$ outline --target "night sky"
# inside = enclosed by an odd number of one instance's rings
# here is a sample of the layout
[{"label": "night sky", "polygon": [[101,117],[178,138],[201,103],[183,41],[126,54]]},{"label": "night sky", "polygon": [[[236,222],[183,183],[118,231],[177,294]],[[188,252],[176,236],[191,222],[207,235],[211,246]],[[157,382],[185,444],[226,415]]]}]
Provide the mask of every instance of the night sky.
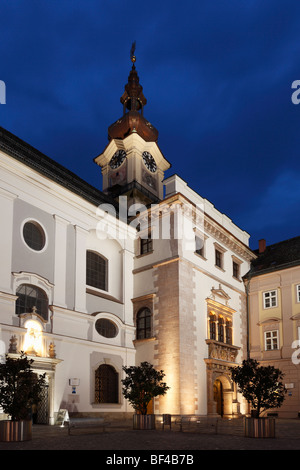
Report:
[{"label": "night sky", "polygon": [[251,236],[250,247],[256,249],[260,238],[265,238],[269,244],[300,235],[300,158],[300,105],[292,103],[292,83],[300,78],[300,2],[271,0],[187,1],[164,0],[147,2],[119,0],[0,0],[1,48],[0,79],[6,84],[6,105],[0,105],[0,125],[69,169],[98,188],[102,188],[101,170],[92,160],[107,146],[107,128],[122,115],[121,97],[131,68],[130,53],[132,42],[136,41],[136,66],[147,102],[143,115],[159,130],[159,147],[172,166],[165,176],[177,173],[189,186],[211,202]]}]

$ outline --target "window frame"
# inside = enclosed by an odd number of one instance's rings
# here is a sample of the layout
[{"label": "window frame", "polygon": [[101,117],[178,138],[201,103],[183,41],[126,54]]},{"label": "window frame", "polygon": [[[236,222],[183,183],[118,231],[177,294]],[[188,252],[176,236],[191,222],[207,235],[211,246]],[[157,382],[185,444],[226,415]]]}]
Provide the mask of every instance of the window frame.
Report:
[{"label": "window frame", "polygon": [[209,339],[222,343],[230,345],[234,344],[233,343],[233,323],[232,318],[218,314],[210,312],[208,320],[209,320]]},{"label": "window frame", "polygon": [[297,303],[300,303],[300,284],[296,285],[296,299]]},{"label": "window frame", "polygon": [[217,243],[215,241],[214,246],[214,251],[215,249],[214,258],[214,263],[215,267],[225,272],[225,263],[224,254],[225,254],[227,250],[223,247]]},{"label": "window frame", "polygon": [[[41,222],[33,218],[26,218],[28,219],[23,220],[22,225],[21,223],[20,230],[21,238],[23,242],[27,249],[28,249],[33,253],[39,254],[44,252],[47,248],[48,244],[48,238],[47,233],[45,228]],[[42,247],[39,249],[33,248],[30,244],[26,238],[25,234],[24,236],[24,231],[27,224],[30,224],[36,227],[39,231],[41,235],[42,240]]]},{"label": "window frame", "polygon": [[[94,374],[95,382],[95,387],[94,391],[95,395],[95,404],[119,404],[119,374],[116,369],[112,365],[108,364],[100,364],[95,370]],[[109,399],[111,389],[109,388],[114,386],[113,395],[113,399]],[[102,377],[100,376],[102,371]],[[106,371],[106,377],[104,376]]]},{"label": "window frame", "polygon": [[215,266],[221,269],[223,269],[223,253],[219,250],[216,247],[215,252]]},{"label": "window frame", "polygon": [[217,318],[215,314],[210,313],[209,316],[209,339],[211,339],[217,341]]},{"label": "window frame", "polygon": [[[278,307],[278,294],[277,289],[273,289],[268,291],[263,292],[263,308],[266,309],[274,308]],[[275,299],[275,303],[274,305],[272,304],[274,299]],[[267,305],[267,302],[269,302],[269,305]],[[271,294],[274,293],[273,295]]]},{"label": "window frame", "polygon": [[116,323],[109,319],[104,317],[99,317],[95,322],[95,328],[98,334],[103,337],[106,338],[110,339],[115,338],[118,334],[118,328],[116,324]]},{"label": "window frame", "polygon": [[[279,330],[277,330],[273,329],[275,330],[270,330],[264,331],[264,350],[266,351],[279,350]],[[274,347],[275,341],[276,343],[276,347]],[[268,343],[271,346],[269,347],[268,348]],[[269,337],[266,336],[269,335]]]},{"label": "window frame", "polygon": [[233,324],[232,320],[230,320],[226,318],[225,321],[225,343],[231,345],[232,345],[233,341]]},{"label": "window frame", "polygon": [[[87,250],[86,253],[86,285],[92,288],[102,291],[108,292],[108,259],[106,258],[101,254],[95,251],[91,250]],[[91,255],[98,258],[94,258],[95,261],[95,259],[103,261],[104,272],[103,273],[99,272],[97,274],[98,277],[100,274],[100,281],[102,282],[94,282],[92,278],[93,277],[91,272],[92,268],[87,263],[92,262],[92,260],[87,258]],[[101,278],[102,275],[102,280]]]},{"label": "window frame", "polygon": [[240,279],[240,264],[238,263],[234,260],[232,262],[233,277],[238,280]]},{"label": "window frame", "polygon": [[[138,311],[136,315],[136,339],[139,340],[148,339],[152,337],[152,313],[149,307],[143,307],[138,310]],[[147,311],[147,315],[146,315],[142,317],[140,316]]]},{"label": "window frame", "polygon": [[217,331],[217,341],[223,343],[225,343],[224,339],[224,334],[225,322],[223,317],[222,316],[218,316]]},{"label": "window frame", "polygon": [[[198,235],[195,235],[195,253],[205,259],[205,238],[204,236],[202,237]],[[201,247],[199,248],[197,248],[197,244],[198,245],[201,244]]]},{"label": "window frame", "polygon": [[153,240],[151,237],[151,235],[150,235],[146,238],[140,238],[140,255],[143,255],[148,254],[153,252]]},{"label": "window frame", "polygon": [[[38,316],[45,321],[48,321],[49,315],[49,299],[47,293],[41,288],[35,285],[27,283],[21,283],[16,290],[16,296],[18,297],[15,304],[15,314],[19,316],[23,314],[30,313],[34,313]],[[37,297],[38,304],[34,305],[29,299],[34,299],[35,297],[26,294],[26,290],[36,291],[35,292],[40,294],[40,298]],[[18,292],[25,287],[25,293],[21,293]],[[22,308],[22,304],[25,306]],[[23,311],[17,311],[19,310],[25,310]]]}]

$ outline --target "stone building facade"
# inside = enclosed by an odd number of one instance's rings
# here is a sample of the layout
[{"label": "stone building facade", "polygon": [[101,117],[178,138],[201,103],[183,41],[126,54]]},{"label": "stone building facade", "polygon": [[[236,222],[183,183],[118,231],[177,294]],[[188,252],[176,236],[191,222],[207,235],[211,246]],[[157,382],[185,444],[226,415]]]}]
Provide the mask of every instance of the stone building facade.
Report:
[{"label": "stone building facade", "polygon": [[284,375],[284,381],[287,392],[285,400],[281,408],[269,411],[281,417],[298,418],[300,410],[300,361],[299,357],[300,345],[300,237],[291,239],[267,246],[265,240],[261,240],[257,252],[257,259],[253,261],[251,269],[245,278],[246,291],[249,299],[249,307],[250,357],[257,360],[262,365],[271,365],[281,370]]},{"label": "stone building facade", "polygon": [[145,99],[133,59],[133,65],[122,97],[123,115],[108,128],[109,143],[95,159],[103,178],[103,190],[92,187],[77,176],[4,129],[0,133],[0,207],[3,224],[1,232],[0,299],[0,354],[18,355],[22,349],[33,359],[36,373],[46,372],[49,385],[45,394],[43,421],[53,424],[60,409],[67,409],[69,413],[125,417],[133,413],[121,392],[122,367],[146,361],[165,371],[169,392],[151,405],[155,413],[237,416],[247,411],[230,378],[229,368],[247,356],[248,333],[247,326],[247,299],[242,278],[249,271],[251,262],[256,256],[249,247],[249,235],[188,186],[178,175],[164,176],[170,165],[158,146],[158,131],[144,117]]}]

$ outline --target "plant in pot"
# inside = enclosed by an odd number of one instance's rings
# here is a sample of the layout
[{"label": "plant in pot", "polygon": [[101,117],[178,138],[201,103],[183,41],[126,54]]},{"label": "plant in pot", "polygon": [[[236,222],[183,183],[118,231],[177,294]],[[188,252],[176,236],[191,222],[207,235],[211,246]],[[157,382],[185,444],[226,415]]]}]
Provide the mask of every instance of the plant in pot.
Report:
[{"label": "plant in pot", "polygon": [[40,393],[45,384],[45,374],[39,376],[33,372],[31,365],[34,360],[29,360],[25,354],[21,352],[20,356],[16,358],[6,355],[5,362],[0,364],[0,406],[3,410],[10,418],[10,420],[0,420],[0,441],[18,441],[31,439],[32,435],[32,428],[31,411],[33,405],[37,405],[40,400]]},{"label": "plant in pot", "polygon": [[149,404],[154,397],[165,395],[169,388],[163,380],[165,373],[161,370],[157,370],[149,363],[145,361],[140,364],[140,366],[123,366],[123,369],[127,376],[122,381],[123,388],[122,392],[125,398],[129,400],[136,413],[133,418],[133,425],[134,429],[155,429],[155,415],[151,414],[147,414]]},{"label": "plant in pot", "polygon": [[243,361],[242,366],[234,367],[231,368],[232,379],[238,386],[238,390],[248,402],[251,406],[251,418],[246,418],[245,423],[245,434],[249,437],[275,437],[275,422],[274,418],[263,418],[259,415],[265,411],[272,408],[280,408],[285,398],[286,390],[282,381],[283,375],[280,370],[272,366],[260,366],[257,360],[251,359]]}]

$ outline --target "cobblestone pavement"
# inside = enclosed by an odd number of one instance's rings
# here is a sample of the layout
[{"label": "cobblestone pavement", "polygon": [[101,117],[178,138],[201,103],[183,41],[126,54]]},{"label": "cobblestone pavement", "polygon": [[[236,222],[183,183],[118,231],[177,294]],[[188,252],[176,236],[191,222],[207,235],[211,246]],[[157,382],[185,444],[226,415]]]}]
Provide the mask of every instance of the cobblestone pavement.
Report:
[{"label": "cobblestone pavement", "polygon": [[71,450],[134,451],[164,451],[168,452],[210,450],[300,450],[300,420],[276,420],[276,437],[271,439],[261,438],[245,438],[242,432],[232,436],[230,426],[227,426],[225,431],[216,432],[198,432],[192,429],[187,429],[182,432],[178,429],[158,429],[150,431],[134,431],[131,426],[114,425],[105,429],[105,431],[91,428],[84,430],[75,428],[69,436],[67,427],[35,425],[33,427],[33,438],[29,441],[14,443],[0,442],[0,450]]}]

